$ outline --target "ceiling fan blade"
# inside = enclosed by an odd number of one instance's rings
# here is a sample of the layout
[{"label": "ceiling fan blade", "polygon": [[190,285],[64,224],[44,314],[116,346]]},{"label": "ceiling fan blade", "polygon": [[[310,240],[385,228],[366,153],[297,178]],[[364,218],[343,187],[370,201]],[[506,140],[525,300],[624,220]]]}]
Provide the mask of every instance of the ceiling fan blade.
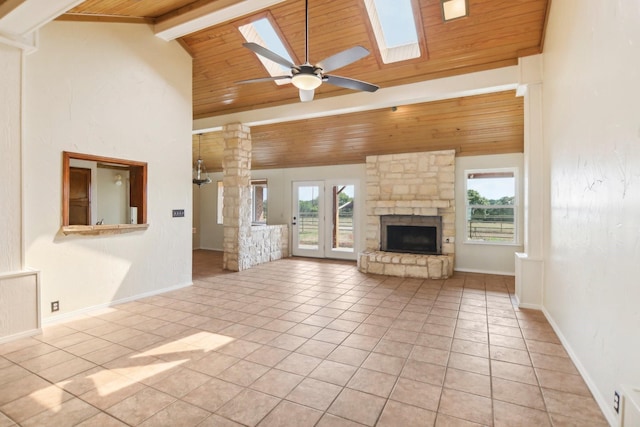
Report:
[{"label": "ceiling fan blade", "polygon": [[309,102],[313,100],[314,96],[314,90],[309,90],[299,89],[299,94],[301,102]]},{"label": "ceiling fan blade", "polygon": [[350,78],[328,75],[324,75],[323,80],[330,84],[346,88],[355,90],[371,92],[375,92],[379,87],[375,85],[362,81]]},{"label": "ceiling fan blade", "polygon": [[323,69],[323,72],[330,72],[348,65],[359,60],[369,55],[369,51],[365,48],[361,46],[355,46],[351,48],[329,57],[319,62],[316,66]]},{"label": "ceiling fan blade", "polygon": [[268,77],[261,78],[257,78],[245,80],[235,82],[236,84],[240,84],[255,83],[273,81],[285,79],[291,79],[291,76],[285,75],[282,76]]},{"label": "ceiling fan blade", "polygon": [[288,60],[256,43],[250,42],[246,43],[243,43],[243,46],[264,57],[272,61],[289,68],[295,68],[295,65]]}]

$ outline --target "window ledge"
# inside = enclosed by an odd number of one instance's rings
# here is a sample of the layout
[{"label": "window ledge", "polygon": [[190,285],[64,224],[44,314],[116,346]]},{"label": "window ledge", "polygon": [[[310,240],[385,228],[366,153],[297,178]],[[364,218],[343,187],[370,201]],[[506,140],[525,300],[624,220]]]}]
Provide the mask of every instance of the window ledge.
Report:
[{"label": "window ledge", "polygon": [[136,231],[145,230],[149,227],[149,224],[112,224],[108,225],[74,225],[64,226],[60,229],[64,235],[96,235],[119,234],[127,233]]}]

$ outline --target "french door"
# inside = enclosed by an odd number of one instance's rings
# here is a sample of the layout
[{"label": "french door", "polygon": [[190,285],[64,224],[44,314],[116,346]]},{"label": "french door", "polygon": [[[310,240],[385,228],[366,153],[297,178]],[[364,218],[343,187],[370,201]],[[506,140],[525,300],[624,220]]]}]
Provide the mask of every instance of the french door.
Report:
[{"label": "french door", "polygon": [[325,181],[306,181],[293,183],[292,252],[293,256],[320,257],[346,259],[356,259],[356,223],[354,214],[356,210],[356,194],[357,182],[349,180],[329,180]]}]

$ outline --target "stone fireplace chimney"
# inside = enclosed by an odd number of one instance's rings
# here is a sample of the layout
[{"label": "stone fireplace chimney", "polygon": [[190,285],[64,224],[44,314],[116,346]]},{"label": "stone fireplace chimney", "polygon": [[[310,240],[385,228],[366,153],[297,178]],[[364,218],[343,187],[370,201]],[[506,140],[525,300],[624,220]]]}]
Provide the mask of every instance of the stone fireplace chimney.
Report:
[{"label": "stone fireplace chimney", "polygon": [[[455,173],[455,150],[373,156],[367,157],[367,190],[366,211],[367,215],[366,238],[367,250],[358,257],[360,271],[406,277],[441,278],[450,276],[453,272],[455,228],[455,200],[454,195]],[[441,217],[441,254],[416,254],[381,251],[381,216],[401,215],[406,218],[413,216]]]}]

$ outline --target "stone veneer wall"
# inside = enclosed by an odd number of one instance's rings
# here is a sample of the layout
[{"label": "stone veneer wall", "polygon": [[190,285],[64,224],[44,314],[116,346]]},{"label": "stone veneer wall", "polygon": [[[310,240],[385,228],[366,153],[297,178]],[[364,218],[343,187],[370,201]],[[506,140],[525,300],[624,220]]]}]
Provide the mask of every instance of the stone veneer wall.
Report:
[{"label": "stone veneer wall", "polygon": [[[412,277],[447,277],[453,272],[453,257],[455,250],[454,242],[447,243],[447,238],[455,238],[455,199],[454,195],[455,173],[455,150],[372,156],[366,158],[367,176],[367,188],[366,211],[367,216],[366,235],[366,252],[359,258],[361,271],[380,270],[371,272],[405,276],[407,270],[400,265],[418,265],[424,267],[422,275],[411,274]],[[380,219],[381,215],[442,215],[442,227],[443,238],[441,259],[436,262],[436,256],[421,256],[386,253],[376,253],[380,248]],[[435,264],[440,265],[440,272],[426,274],[426,269],[430,264],[435,272]],[[379,269],[376,263],[393,264],[398,266]]]},{"label": "stone veneer wall", "polygon": [[224,126],[223,132],[224,141],[223,162],[223,184],[224,188],[223,203],[224,230],[223,247],[223,268],[229,270],[240,271],[248,269],[258,264],[271,261],[289,256],[288,243],[288,225],[279,225],[252,227],[251,218],[251,142],[250,127],[237,123]]},{"label": "stone veneer wall", "polygon": [[251,235],[252,245],[250,251],[250,264],[252,266],[280,259],[289,256],[289,249],[288,244],[289,240],[288,225],[265,225],[253,226],[251,230]]}]

